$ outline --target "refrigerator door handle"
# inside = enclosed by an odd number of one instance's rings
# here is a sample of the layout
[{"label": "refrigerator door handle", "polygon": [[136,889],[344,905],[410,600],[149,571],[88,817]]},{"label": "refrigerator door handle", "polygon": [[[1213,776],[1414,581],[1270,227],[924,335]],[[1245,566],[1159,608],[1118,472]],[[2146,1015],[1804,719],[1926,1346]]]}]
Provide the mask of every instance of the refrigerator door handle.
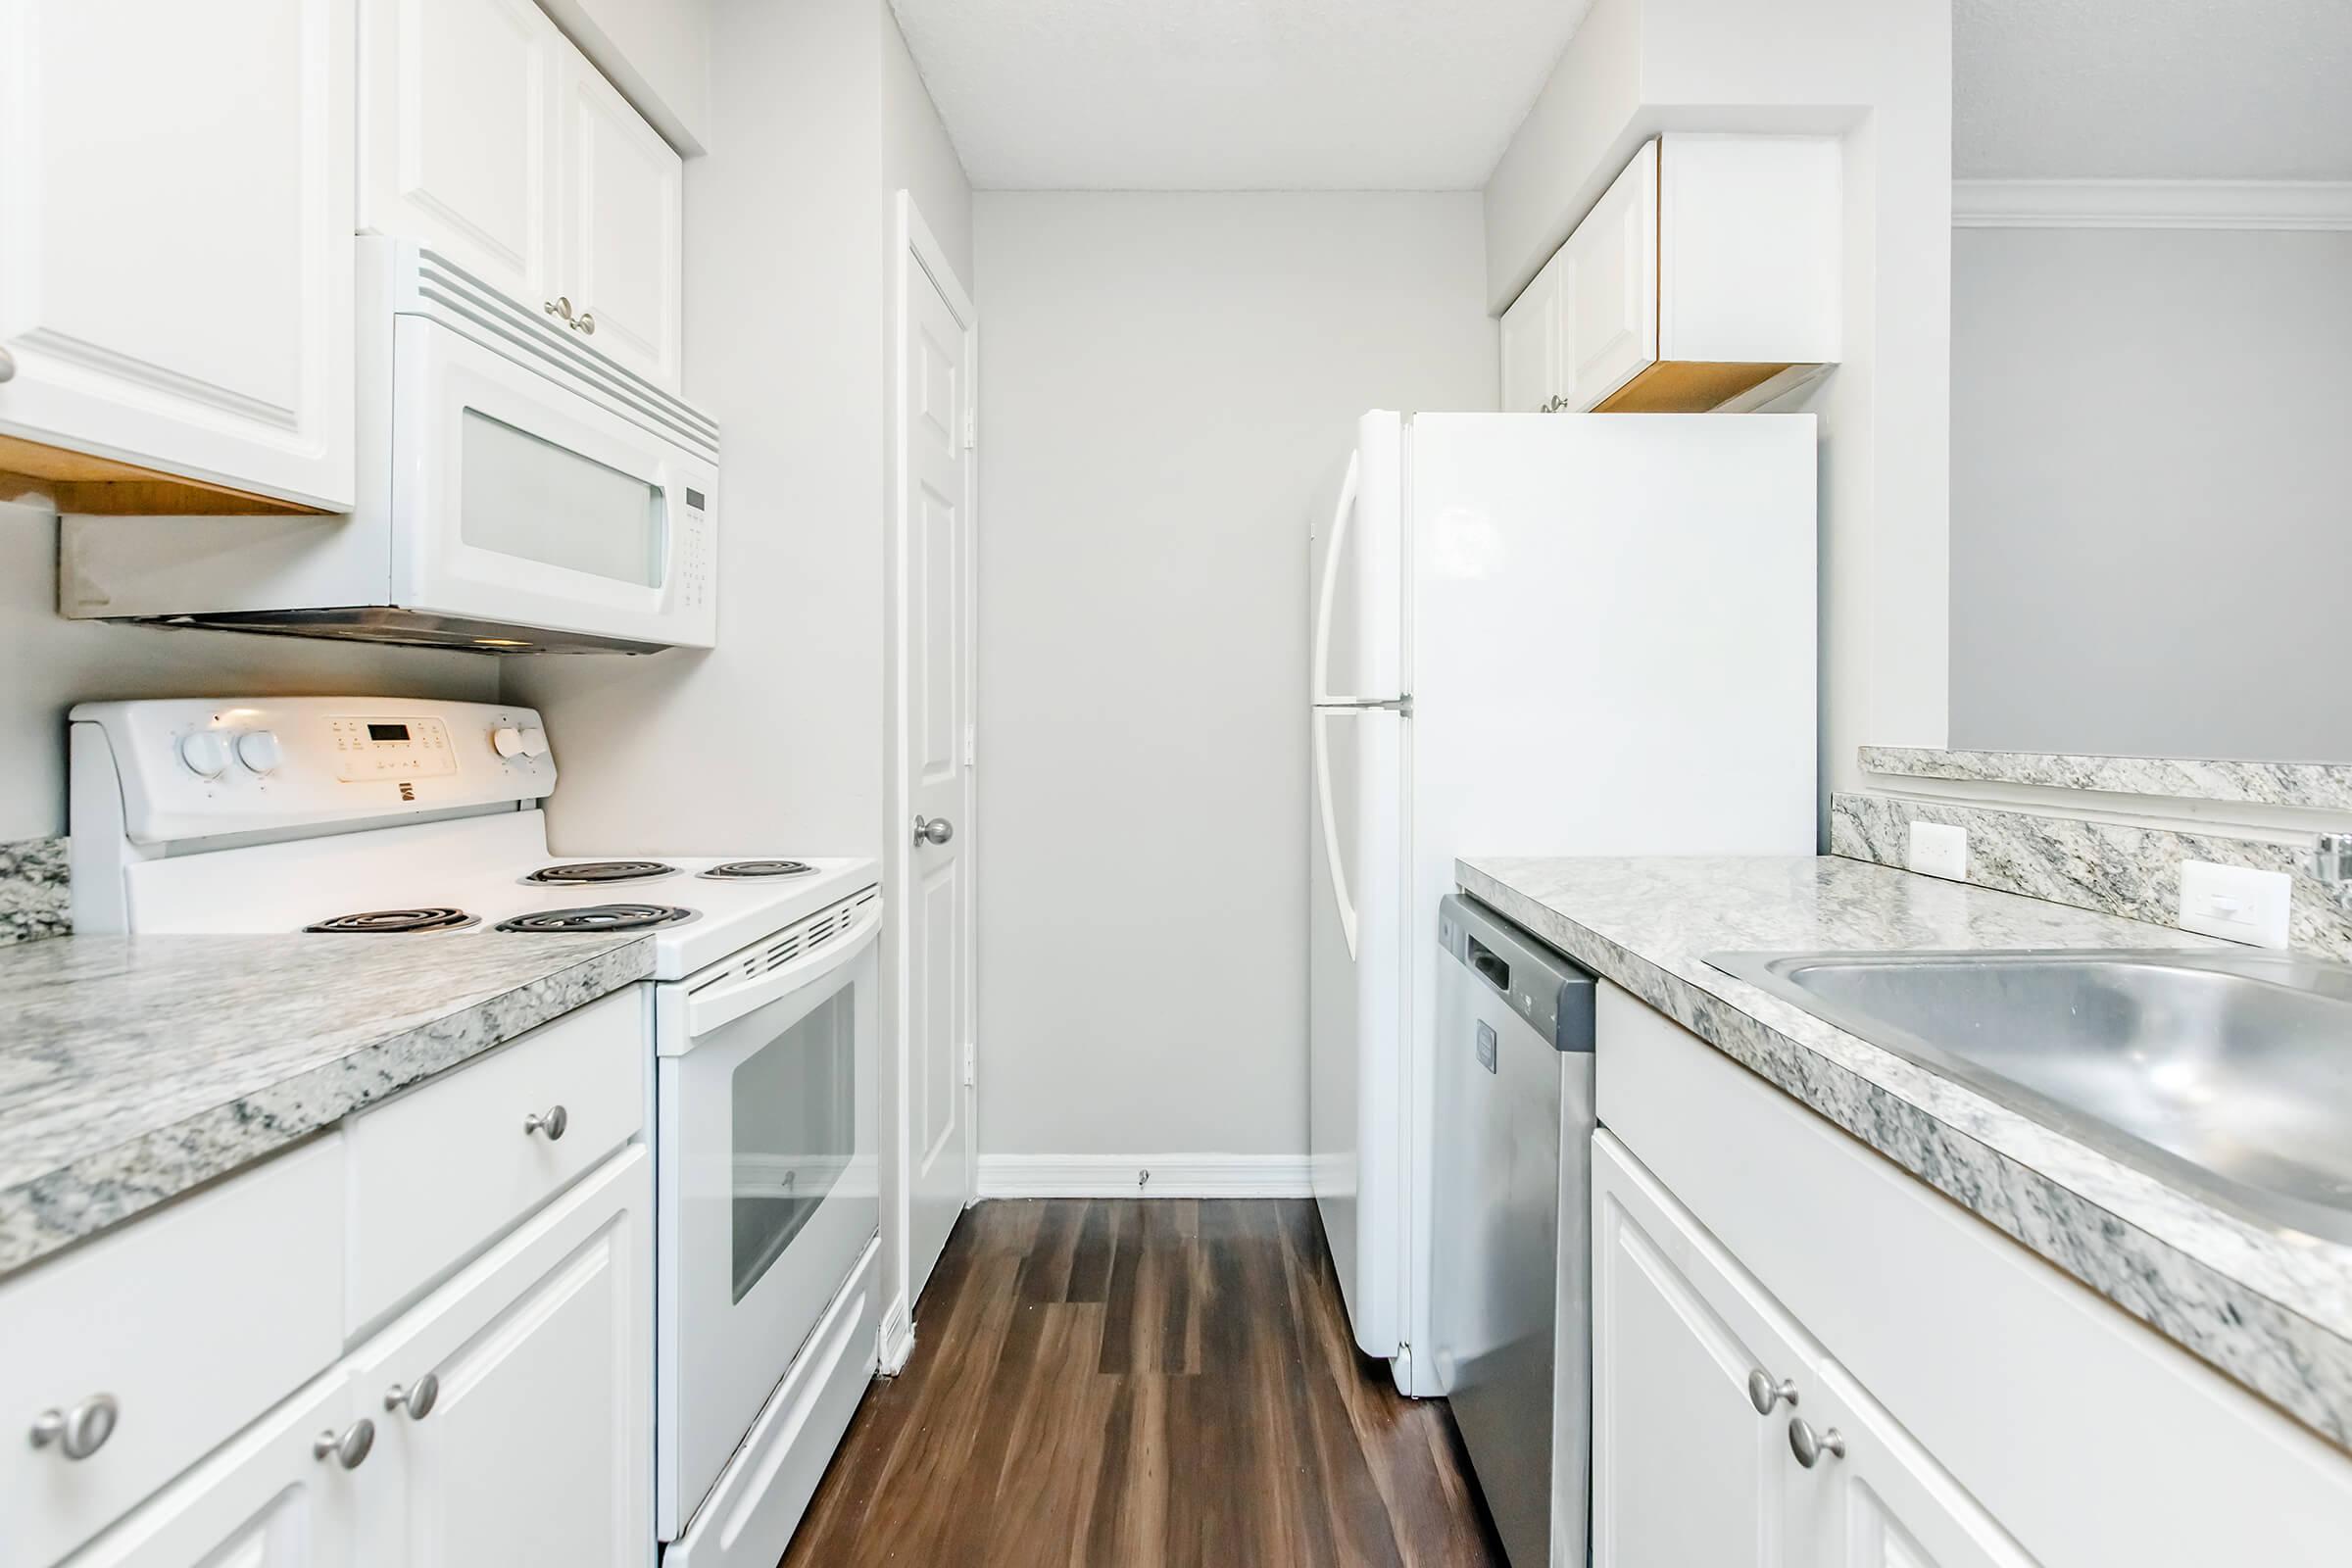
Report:
[{"label": "refrigerator door handle", "polygon": [[1328,739],[1330,716],[1319,712],[1314,715],[1313,754],[1318,814],[1323,848],[1332,883],[1343,936],[1351,962],[1358,957],[1357,919],[1341,854],[1334,808]]},{"label": "refrigerator door handle", "polygon": [[1319,588],[1313,648],[1311,702],[1322,703],[1329,694],[1328,666],[1330,638],[1340,567],[1356,508],[1359,485],[1360,452],[1351,452],[1338,500]]}]

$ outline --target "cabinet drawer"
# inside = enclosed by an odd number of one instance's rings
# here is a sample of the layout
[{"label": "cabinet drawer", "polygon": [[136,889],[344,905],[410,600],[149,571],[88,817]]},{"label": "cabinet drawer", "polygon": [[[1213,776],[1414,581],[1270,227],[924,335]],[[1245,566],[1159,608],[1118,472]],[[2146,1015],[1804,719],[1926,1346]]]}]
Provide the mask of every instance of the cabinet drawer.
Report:
[{"label": "cabinet drawer", "polygon": [[[0,1434],[0,1552],[11,1566],[49,1564],[205,1455],[334,1359],[341,1349],[344,1141],[331,1134],[0,1285],[0,1413],[11,1426]],[[102,1396],[114,1400],[117,1424],[92,1452],[71,1459],[62,1439],[37,1447],[24,1439],[44,1411],[69,1413]]]},{"label": "cabinet drawer", "polygon": [[[630,987],[533,1031],[509,1046],[350,1123],[350,1268],[344,1327],[353,1340],[477,1251],[642,1129],[651,1053],[644,988]],[[551,1136],[546,1123],[562,1107],[561,1136]]]}]

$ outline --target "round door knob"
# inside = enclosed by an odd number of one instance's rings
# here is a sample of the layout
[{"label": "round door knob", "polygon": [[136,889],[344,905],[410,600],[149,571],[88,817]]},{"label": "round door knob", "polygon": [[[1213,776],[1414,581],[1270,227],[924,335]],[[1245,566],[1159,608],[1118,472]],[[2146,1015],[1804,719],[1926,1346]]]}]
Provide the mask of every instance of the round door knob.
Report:
[{"label": "round door knob", "polygon": [[1747,1391],[1751,1403],[1759,1415],[1770,1415],[1776,1404],[1784,1400],[1793,1407],[1798,1401],[1797,1390],[1792,1380],[1781,1380],[1777,1382],[1763,1368],[1755,1368],[1748,1374]]},{"label": "round door knob", "polygon": [[30,1434],[31,1445],[37,1449],[54,1446],[68,1460],[81,1460],[92,1455],[109,1441],[119,1421],[120,1404],[112,1395],[97,1394],[67,1409],[49,1408],[34,1419]]},{"label": "round door knob", "polygon": [[230,759],[230,743],[228,737],[217,730],[199,730],[182,737],[176,749],[182,764],[199,777],[216,779],[225,770]]},{"label": "round door knob", "polygon": [[423,1420],[437,1404],[438,1391],[437,1373],[428,1372],[412,1386],[396,1384],[389,1388],[384,1397],[384,1408],[395,1413],[405,1411],[412,1420]]},{"label": "round door knob", "polygon": [[566,1108],[559,1103],[546,1112],[526,1114],[522,1125],[526,1134],[541,1133],[551,1142],[560,1140],[567,1129],[568,1119]]},{"label": "round door knob", "polygon": [[926,843],[936,846],[944,846],[952,840],[955,832],[952,823],[943,818],[926,819],[918,815],[914,822],[914,838],[919,843]]},{"label": "round door knob", "polygon": [[321,1433],[314,1439],[312,1449],[315,1458],[337,1463],[347,1470],[355,1469],[364,1462],[371,1450],[376,1429],[371,1420],[363,1417],[339,1434],[329,1430]]},{"label": "round door knob", "polygon": [[521,754],[534,759],[548,755],[550,748],[545,729],[538,727],[525,727],[519,731],[519,743]]},{"label": "round door knob", "polygon": [[1789,1444],[1793,1454],[1802,1467],[1812,1470],[1825,1455],[1841,1459],[1846,1453],[1845,1442],[1838,1428],[1831,1427],[1817,1433],[1802,1417],[1791,1417],[1788,1433]]},{"label": "round door knob", "polygon": [[503,758],[512,758],[522,754],[524,750],[524,731],[517,727],[507,726],[494,729],[491,734],[491,742],[496,753]]},{"label": "round door knob", "polygon": [[257,774],[267,774],[278,767],[283,760],[282,745],[273,732],[267,730],[256,730],[240,735],[235,741],[235,753],[238,760],[247,769]]}]

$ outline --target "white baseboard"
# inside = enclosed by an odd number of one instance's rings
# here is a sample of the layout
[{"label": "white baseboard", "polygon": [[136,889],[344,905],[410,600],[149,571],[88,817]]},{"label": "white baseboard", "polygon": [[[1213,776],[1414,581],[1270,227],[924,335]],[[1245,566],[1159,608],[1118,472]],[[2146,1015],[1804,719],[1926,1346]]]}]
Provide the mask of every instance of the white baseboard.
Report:
[{"label": "white baseboard", "polygon": [[1037,1198],[1303,1198],[1311,1195],[1309,1156],[1177,1153],[1115,1155],[983,1154],[978,1158],[977,1189],[981,1199]]},{"label": "white baseboard", "polygon": [[896,1376],[904,1367],[915,1344],[915,1332],[906,1295],[900,1294],[886,1305],[881,1315],[878,1331],[877,1371],[883,1377]]}]

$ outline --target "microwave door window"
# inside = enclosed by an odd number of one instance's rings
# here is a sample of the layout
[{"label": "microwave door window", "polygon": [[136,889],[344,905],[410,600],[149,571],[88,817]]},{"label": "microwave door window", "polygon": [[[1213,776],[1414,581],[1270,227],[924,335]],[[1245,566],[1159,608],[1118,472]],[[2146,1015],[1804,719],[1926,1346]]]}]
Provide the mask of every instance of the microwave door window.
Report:
[{"label": "microwave door window", "polygon": [[856,1128],[855,986],[846,986],[735,1067],[732,1076],[732,1299],[741,1301],[805,1227],[854,1157]]},{"label": "microwave door window", "polygon": [[660,587],[662,569],[664,499],[662,487],[589,459],[469,408],[464,412],[460,532],[465,544],[510,558],[566,568],[638,587]]}]

